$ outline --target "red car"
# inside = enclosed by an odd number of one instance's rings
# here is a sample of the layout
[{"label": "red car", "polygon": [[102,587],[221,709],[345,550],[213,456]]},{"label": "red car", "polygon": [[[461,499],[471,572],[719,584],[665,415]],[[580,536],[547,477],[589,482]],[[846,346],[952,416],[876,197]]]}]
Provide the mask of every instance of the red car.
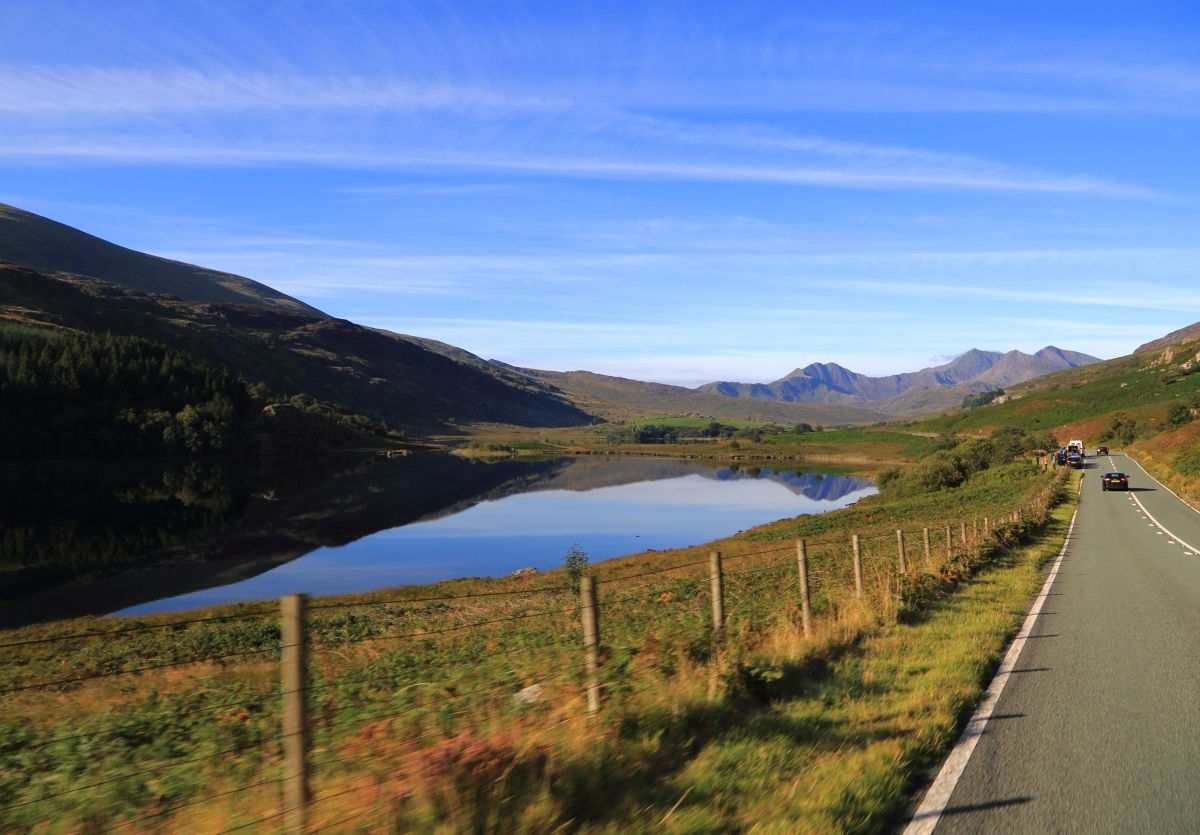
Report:
[{"label": "red car", "polygon": [[1111,490],[1128,490],[1128,476],[1122,472],[1107,472],[1102,477],[1102,490],[1106,491]]}]

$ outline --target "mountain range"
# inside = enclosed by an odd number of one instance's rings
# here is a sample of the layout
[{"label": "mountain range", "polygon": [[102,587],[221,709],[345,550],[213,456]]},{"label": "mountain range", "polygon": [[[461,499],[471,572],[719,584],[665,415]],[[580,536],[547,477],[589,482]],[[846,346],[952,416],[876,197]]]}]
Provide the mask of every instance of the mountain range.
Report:
[{"label": "mountain range", "polygon": [[1006,353],[971,349],[948,363],[914,372],[878,377],[859,374],[834,363],[813,363],[771,383],[714,382],[698,387],[698,391],[730,397],[789,402],[837,403],[868,408],[890,415],[927,413],[956,405],[965,396],[976,392],[999,389],[1057,371],[1100,362],[1098,357],[1048,346],[1031,355],[1015,349]]}]

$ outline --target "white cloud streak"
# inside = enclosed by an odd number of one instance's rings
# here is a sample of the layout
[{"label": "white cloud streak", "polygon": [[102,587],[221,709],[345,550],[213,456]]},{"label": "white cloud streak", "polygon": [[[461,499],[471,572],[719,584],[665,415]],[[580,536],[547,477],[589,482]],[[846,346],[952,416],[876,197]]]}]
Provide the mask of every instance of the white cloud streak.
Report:
[{"label": "white cloud streak", "polygon": [[379,170],[483,170],[573,178],[745,183],[856,189],[900,190],[913,188],[995,192],[1076,194],[1116,198],[1156,199],[1166,196],[1152,189],[1086,176],[1056,176],[993,165],[974,170],[958,166],[938,170],[928,165],[913,169],[884,171],[850,167],[797,167],[782,165],[727,165],[603,159],[497,156],[463,153],[388,153],[382,151],[284,147],[239,147],[233,143],[220,146],[157,144],[135,141],[120,144],[86,141],[72,142],[0,143],[0,158],[49,161],[64,160],[159,164],[264,165],[300,163]]},{"label": "white cloud streak", "polygon": [[425,110],[533,111],[563,109],[570,101],[548,99],[535,95],[512,95],[483,87],[436,83],[421,83],[400,79],[371,79],[353,76],[333,78],[262,73],[204,72],[190,69],[136,70],[91,67],[69,68],[12,66],[0,68],[0,113],[21,114],[113,115],[174,114],[198,111],[293,110],[316,111],[384,110],[402,113]]},{"label": "white cloud streak", "polygon": [[[1094,176],[1053,174],[967,155],[800,135],[757,124],[707,125],[640,115],[600,103],[479,86],[354,77],[337,78],[183,70],[164,71],[0,66],[0,113],[10,117],[0,127],[0,158],[165,164],[254,165],[301,164],[389,170],[482,170],[544,177],[737,183],[845,189],[905,190],[918,189],[1089,195],[1116,198],[1161,197],[1151,189]],[[420,113],[417,123],[404,117]]]}]

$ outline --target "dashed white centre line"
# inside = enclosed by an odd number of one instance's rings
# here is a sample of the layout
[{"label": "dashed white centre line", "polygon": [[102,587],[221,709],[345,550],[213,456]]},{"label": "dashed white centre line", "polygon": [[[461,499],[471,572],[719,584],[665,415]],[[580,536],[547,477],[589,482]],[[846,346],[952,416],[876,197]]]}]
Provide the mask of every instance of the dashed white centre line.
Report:
[{"label": "dashed white centre line", "polygon": [[1157,533],[1161,534],[1165,531],[1173,539],[1181,543],[1191,552],[1196,552],[1198,549],[1193,546],[1172,533],[1159,523],[1149,512],[1137,497],[1133,496],[1134,500],[1139,506],[1148,518],[1152,520],[1161,530]]}]

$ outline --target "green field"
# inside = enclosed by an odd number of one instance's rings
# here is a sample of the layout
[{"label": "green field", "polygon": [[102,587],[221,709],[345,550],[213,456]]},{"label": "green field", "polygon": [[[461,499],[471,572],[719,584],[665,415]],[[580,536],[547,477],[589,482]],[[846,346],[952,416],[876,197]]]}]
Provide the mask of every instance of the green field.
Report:
[{"label": "green field", "polygon": [[885,429],[843,429],[801,434],[788,433],[776,436],[764,436],[761,441],[766,444],[784,445],[789,444],[815,444],[843,446],[851,453],[863,447],[872,446],[876,447],[885,446],[905,456],[920,456],[928,450],[932,439],[921,435]]},{"label": "green field", "polygon": [[753,428],[761,428],[771,424],[761,422],[728,418],[698,417],[684,417],[668,415],[657,415],[655,416],[643,417],[630,422],[633,427],[642,426],[666,426],[697,429],[705,427],[714,422],[719,423],[724,426],[731,426],[738,429]]}]

